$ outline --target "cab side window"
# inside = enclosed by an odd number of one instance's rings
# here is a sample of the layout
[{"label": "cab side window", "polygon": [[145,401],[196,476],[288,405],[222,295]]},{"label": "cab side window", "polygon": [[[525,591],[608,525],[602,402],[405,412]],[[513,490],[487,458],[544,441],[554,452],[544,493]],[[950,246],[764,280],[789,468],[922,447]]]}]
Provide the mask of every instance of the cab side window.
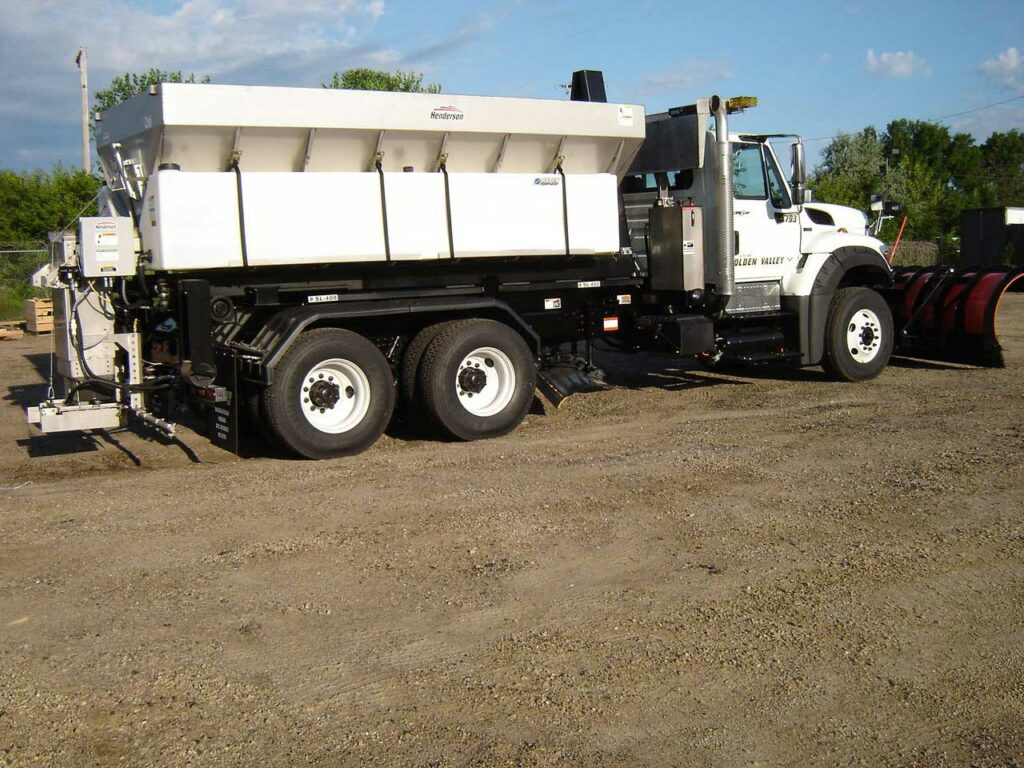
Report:
[{"label": "cab side window", "polygon": [[770,196],[773,206],[777,209],[787,209],[793,206],[785,183],[782,174],[772,153],[766,150],[765,155],[767,162],[767,174]]},{"label": "cab side window", "polygon": [[760,145],[756,144],[733,144],[733,173],[734,197],[744,199],[764,199],[768,198],[763,158]]}]

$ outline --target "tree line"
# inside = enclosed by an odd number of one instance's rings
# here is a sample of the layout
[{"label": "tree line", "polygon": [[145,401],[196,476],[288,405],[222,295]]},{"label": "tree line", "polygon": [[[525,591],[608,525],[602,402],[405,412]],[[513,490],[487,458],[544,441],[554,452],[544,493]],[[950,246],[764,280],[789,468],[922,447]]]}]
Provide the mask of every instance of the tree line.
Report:
[{"label": "tree line", "polygon": [[[956,247],[948,241],[958,236],[961,211],[972,208],[1024,205],[1024,133],[1017,129],[993,133],[981,145],[969,134],[951,131],[946,126],[924,121],[900,119],[892,121],[881,134],[871,125],[856,133],[842,133],[834,137],[822,152],[822,160],[809,182],[816,200],[850,206],[867,211],[872,194],[880,194],[887,200],[901,203],[908,223],[904,237],[915,240],[943,240],[946,247]],[[883,239],[893,240],[899,221],[890,221],[882,231]]]}]

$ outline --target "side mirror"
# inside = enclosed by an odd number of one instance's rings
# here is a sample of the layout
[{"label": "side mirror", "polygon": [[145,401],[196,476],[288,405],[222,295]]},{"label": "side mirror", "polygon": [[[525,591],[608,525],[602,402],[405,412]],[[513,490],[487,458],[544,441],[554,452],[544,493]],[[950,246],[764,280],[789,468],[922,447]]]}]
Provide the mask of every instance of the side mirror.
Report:
[{"label": "side mirror", "polygon": [[795,203],[801,205],[807,202],[806,195],[806,171],[803,141],[798,140],[792,144],[792,173],[791,184]]},{"label": "side mirror", "polygon": [[887,201],[883,203],[882,211],[885,216],[892,216],[900,214],[902,211],[902,204],[894,201]]}]

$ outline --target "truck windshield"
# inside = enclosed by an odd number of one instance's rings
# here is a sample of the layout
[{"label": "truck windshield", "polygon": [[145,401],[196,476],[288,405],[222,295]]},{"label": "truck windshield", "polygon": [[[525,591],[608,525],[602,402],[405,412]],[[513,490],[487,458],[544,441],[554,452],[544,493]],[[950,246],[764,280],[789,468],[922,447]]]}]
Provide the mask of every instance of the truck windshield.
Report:
[{"label": "truck windshield", "polygon": [[767,199],[766,183],[761,148],[760,144],[746,144],[734,143],[733,148],[733,171],[734,195],[737,198]]}]

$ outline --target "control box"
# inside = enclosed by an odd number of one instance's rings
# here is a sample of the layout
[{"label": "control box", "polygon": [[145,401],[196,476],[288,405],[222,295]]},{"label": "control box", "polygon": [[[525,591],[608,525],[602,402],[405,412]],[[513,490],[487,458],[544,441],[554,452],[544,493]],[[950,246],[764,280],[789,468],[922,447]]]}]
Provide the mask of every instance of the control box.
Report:
[{"label": "control box", "polygon": [[136,274],[136,264],[133,220],[129,217],[84,217],[79,220],[79,267],[83,276],[88,279],[107,277],[117,277],[132,276]]},{"label": "control box", "polygon": [[649,228],[649,255],[648,262],[651,286],[654,290],[679,291],[704,290],[705,284],[702,209],[696,206],[656,206],[650,209]]}]

